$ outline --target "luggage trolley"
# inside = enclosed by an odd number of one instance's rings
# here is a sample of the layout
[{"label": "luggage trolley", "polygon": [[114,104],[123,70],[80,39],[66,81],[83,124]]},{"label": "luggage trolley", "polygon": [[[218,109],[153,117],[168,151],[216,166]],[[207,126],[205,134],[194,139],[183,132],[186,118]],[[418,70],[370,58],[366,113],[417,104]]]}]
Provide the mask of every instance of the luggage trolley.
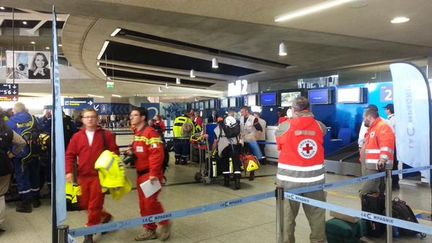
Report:
[{"label": "luggage trolley", "polygon": [[205,184],[210,184],[212,179],[211,169],[210,169],[212,165],[211,155],[211,151],[208,140],[208,136],[205,134],[201,134],[203,135],[196,136],[192,136],[191,140],[191,144],[194,148],[198,149],[199,157],[199,171],[195,173],[194,177],[195,181],[199,182],[203,182]]}]

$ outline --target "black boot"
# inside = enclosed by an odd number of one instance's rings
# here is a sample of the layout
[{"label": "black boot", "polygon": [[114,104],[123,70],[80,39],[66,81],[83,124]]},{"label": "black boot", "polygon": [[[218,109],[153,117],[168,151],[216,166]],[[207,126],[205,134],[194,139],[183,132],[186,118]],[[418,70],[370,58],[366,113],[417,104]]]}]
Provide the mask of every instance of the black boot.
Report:
[{"label": "black boot", "polygon": [[225,187],[229,187],[230,183],[230,175],[228,174],[224,174],[224,185]]},{"label": "black boot", "polygon": [[86,235],[85,234],[83,243],[93,243],[93,239],[92,235]]},{"label": "black boot", "polygon": [[33,208],[37,208],[41,206],[41,202],[39,198],[37,197],[32,199],[32,204]]},{"label": "black boot", "polygon": [[249,181],[253,181],[255,177],[255,171],[251,171],[249,177]]},{"label": "black boot", "polygon": [[19,201],[16,206],[16,212],[27,213],[31,213],[32,211],[32,205],[30,201],[28,200],[21,200],[23,201]]},{"label": "black boot", "polygon": [[240,188],[240,180],[241,176],[240,174],[236,174],[234,175],[235,183],[235,190],[241,189]]}]

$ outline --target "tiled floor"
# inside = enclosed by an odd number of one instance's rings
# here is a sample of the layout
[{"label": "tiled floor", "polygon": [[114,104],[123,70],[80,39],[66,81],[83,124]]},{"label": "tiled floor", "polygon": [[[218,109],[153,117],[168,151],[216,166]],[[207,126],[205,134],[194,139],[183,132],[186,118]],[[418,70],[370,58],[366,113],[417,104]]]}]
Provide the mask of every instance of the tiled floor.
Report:
[{"label": "tiled floor", "polygon": [[[172,235],[169,242],[187,243],[198,242],[214,243],[223,242],[234,243],[239,242],[255,243],[276,242],[275,205],[275,199],[269,199],[240,206],[212,212],[192,217],[178,219],[174,221]],[[253,181],[243,179],[241,183],[242,189],[237,191],[221,186],[221,181],[216,181],[212,184],[194,183],[194,174],[199,170],[196,164],[186,166],[172,165],[167,172],[168,184],[164,187],[160,198],[167,211],[179,210],[260,193],[274,190],[274,174],[276,170],[275,166],[266,165],[257,173],[258,177]],[[30,214],[24,214],[16,213],[13,202],[7,205],[7,219],[3,226],[6,231],[0,235],[0,243],[46,243],[51,242],[51,217],[49,201],[44,200],[41,208],[36,209]],[[416,213],[431,212],[431,199],[430,189],[426,187],[401,185],[401,189],[395,194],[412,206]],[[120,201],[113,201],[108,195],[106,199],[105,208],[115,216],[114,220],[125,220],[139,217],[138,201],[135,189]],[[360,204],[357,194],[359,184],[327,192],[327,202],[355,209],[360,209]],[[140,233],[141,228],[137,227],[102,235],[95,236],[96,242],[134,242],[134,237]],[[308,237],[310,230],[302,209],[297,219],[296,237],[298,242],[309,242]],[[86,220],[86,215],[84,211],[78,212],[69,212],[67,223],[71,228],[82,227]],[[397,242],[432,242],[432,237],[428,235],[426,239],[420,240],[415,238],[400,238],[393,240]],[[327,182],[350,179],[350,177],[327,174]],[[371,242],[385,242],[385,238],[380,239],[365,239]],[[134,172],[131,168],[128,172],[130,179],[134,180]],[[432,225],[431,222],[421,221],[421,223]],[[82,238],[77,238],[78,242],[82,242]],[[158,242],[158,240],[148,242]]]}]

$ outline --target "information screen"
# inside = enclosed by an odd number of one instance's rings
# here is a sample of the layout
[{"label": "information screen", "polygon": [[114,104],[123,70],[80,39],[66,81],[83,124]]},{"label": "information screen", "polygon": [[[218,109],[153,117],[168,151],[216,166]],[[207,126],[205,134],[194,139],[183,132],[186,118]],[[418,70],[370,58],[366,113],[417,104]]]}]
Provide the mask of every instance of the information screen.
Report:
[{"label": "information screen", "polygon": [[284,107],[288,107],[292,106],[294,99],[301,96],[301,92],[300,91],[296,91],[294,92],[287,92],[281,93],[281,106]]},{"label": "information screen", "polygon": [[261,106],[276,106],[276,93],[264,93],[262,94],[261,95]]},{"label": "information screen", "polygon": [[309,90],[308,92],[308,96],[310,104],[331,104],[330,94],[330,90],[328,89],[315,89],[313,90]]}]

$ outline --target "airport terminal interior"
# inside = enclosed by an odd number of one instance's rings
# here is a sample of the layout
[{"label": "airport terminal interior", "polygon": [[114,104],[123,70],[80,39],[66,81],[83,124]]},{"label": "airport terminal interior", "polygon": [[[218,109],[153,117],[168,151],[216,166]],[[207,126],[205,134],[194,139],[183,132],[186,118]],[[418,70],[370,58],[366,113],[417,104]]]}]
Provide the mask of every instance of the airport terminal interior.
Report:
[{"label": "airport terminal interior", "polygon": [[[0,156],[0,242],[63,243],[64,236],[71,242],[135,242],[141,234],[152,232],[147,242],[212,243],[224,242],[231,243],[294,242],[286,233],[290,223],[295,225],[295,242],[425,242],[432,242],[431,133],[432,30],[431,0],[307,0],[270,0],[264,1],[228,0],[84,0],[64,1],[0,0]],[[91,123],[112,133],[120,152],[120,160],[114,154],[106,172],[115,164],[127,179],[121,187],[132,184],[126,194],[106,193],[103,208],[113,216],[90,224],[90,206],[81,209],[76,201],[74,211],[63,211],[66,200],[83,200],[84,195],[72,197],[63,184],[68,178],[64,169],[66,153],[81,145],[78,139],[80,135],[91,145],[98,132],[85,132]],[[148,203],[146,210],[153,210],[142,182],[143,177],[163,182],[159,198],[171,224],[163,224],[155,230],[143,229],[142,222],[156,218],[140,215],[140,200]],[[289,206],[281,213],[280,206],[298,200],[303,203],[295,220],[288,219]],[[287,193],[277,202],[275,189],[282,183],[286,191],[304,189],[299,198]],[[306,199],[315,192],[320,193],[324,189],[327,205]],[[137,108],[146,111],[146,123],[137,123],[134,117]],[[153,165],[157,159],[166,171],[154,178]],[[384,180],[376,191],[364,192],[366,184]],[[104,133],[100,151],[109,149],[110,134]],[[70,174],[80,178],[81,165],[78,158]],[[92,164],[90,168],[98,186],[103,170],[97,171]],[[151,124],[155,136],[136,130]],[[316,220],[320,206],[325,210],[325,221]],[[67,225],[69,230],[58,233],[56,225]],[[311,113],[319,123],[306,125]],[[31,122],[37,128],[21,129]],[[162,155],[157,157],[151,151],[160,149]],[[14,153],[20,142],[23,151]],[[141,163],[148,165],[143,171],[138,168]],[[377,172],[382,172],[378,179],[371,179]],[[386,217],[386,211],[392,212],[392,218]]]}]

